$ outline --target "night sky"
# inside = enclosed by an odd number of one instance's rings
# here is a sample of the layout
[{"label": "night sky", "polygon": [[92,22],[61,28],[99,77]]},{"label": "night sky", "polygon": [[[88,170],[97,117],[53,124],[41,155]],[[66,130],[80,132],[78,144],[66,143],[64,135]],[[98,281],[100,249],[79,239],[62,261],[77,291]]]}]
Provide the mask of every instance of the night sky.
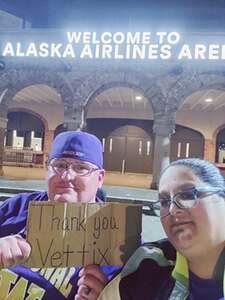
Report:
[{"label": "night sky", "polygon": [[225,0],[166,0],[151,0],[147,1],[141,0],[137,1],[131,0],[127,1],[121,0],[108,1],[80,0],[6,0],[0,0],[0,9],[20,17],[30,22],[32,27],[37,28],[47,27],[52,28],[78,28],[84,30],[116,30],[121,29],[126,30],[161,29],[166,27],[172,30],[206,30],[211,31],[216,30],[223,31],[225,27]]}]

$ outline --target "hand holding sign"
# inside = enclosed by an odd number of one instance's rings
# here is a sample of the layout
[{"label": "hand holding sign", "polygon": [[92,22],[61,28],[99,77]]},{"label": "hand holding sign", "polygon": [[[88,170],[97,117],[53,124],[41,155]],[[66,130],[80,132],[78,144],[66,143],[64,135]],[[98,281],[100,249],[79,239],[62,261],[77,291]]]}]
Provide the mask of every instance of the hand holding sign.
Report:
[{"label": "hand holding sign", "polygon": [[97,299],[99,295],[107,283],[107,278],[97,265],[88,265],[81,270],[79,274],[80,278],[78,282],[78,290],[77,295],[76,295],[74,300],[93,299]]}]

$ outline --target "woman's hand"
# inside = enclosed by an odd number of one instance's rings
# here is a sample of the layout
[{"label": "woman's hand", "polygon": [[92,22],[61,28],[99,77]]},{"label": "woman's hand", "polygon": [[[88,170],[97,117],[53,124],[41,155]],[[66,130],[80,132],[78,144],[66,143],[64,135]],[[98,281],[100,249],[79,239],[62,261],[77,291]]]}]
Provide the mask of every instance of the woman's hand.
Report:
[{"label": "woman's hand", "polygon": [[78,281],[78,290],[77,294],[74,299],[75,300],[96,300],[108,281],[106,276],[101,270],[99,266],[95,265],[89,265],[83,268],[82,268],[79,274],[80,278]]}]

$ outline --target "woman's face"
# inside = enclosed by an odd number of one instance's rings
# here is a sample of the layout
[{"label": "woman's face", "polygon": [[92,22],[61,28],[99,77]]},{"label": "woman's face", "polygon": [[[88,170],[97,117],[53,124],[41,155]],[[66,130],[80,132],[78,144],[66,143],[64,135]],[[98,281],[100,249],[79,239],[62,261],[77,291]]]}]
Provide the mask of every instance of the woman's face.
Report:
[{"label": "woman's face", "polygon": [[[185,209],[180,209],[173,203],[170,205],[169,214],[161,219],[162,224],[169,239],[178,251],[188,258],[209,254],[210,249],[221,248],[225,243],[225,200],[217,194],[214,194],[209,196],[200,198],[193,208]],[[197,177],[190,168],[183,166],[171,166],[163,174],[159,183],[159,199],[167,199],[172,197],[177,193],[192,187],[199,187],[210,186]]]}]

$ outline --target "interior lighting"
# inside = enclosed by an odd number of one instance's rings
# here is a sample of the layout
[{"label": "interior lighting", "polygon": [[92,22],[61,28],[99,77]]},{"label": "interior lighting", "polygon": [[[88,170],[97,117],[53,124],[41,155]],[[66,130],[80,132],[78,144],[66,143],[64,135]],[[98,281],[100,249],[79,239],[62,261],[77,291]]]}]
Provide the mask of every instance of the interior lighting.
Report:
[{"label": "interior lighting", "polygon": [[205,102],[209,103],[214,101],[212,100],[214,99],[209,98],[205,99]]},{"label": "interior lighting", "polygon": [[138,101],[142,100],[142,96],[138,95],[134,98]]}]

